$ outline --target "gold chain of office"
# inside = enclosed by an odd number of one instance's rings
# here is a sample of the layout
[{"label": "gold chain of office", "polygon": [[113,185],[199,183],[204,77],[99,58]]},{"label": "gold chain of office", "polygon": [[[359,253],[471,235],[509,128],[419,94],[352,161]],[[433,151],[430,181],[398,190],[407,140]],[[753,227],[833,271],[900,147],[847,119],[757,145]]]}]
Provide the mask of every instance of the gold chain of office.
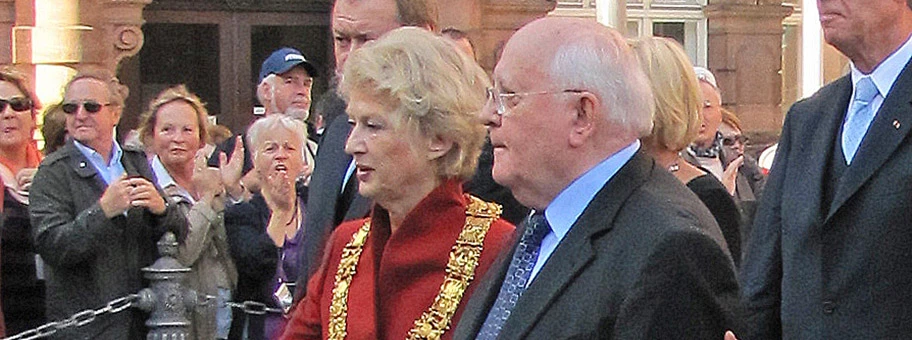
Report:
[{"label": "gold chain of office", "polygon": [[[494,220],[502,214],[502,207],[495,203],[489,203],[470,195],[465,195],[469,203],[466,210],[466,220],[462,230],[449,255],[445,278],[433,303],[415,322],[414,327],[409,331],[407,339],[440,339],[443,333],[449,329],[451,319],[459,305],[466,290],[473,279],[483,247],[483,241]],[[350,285],[370,230],[370,218],[353,234],[351,241],[342,249],[342,258],[338,267],[332,292],[332,301],[330,307],[330,319],[328,327],[328,339],[335,340],[345,339],[347,335],[348,298]]]}]

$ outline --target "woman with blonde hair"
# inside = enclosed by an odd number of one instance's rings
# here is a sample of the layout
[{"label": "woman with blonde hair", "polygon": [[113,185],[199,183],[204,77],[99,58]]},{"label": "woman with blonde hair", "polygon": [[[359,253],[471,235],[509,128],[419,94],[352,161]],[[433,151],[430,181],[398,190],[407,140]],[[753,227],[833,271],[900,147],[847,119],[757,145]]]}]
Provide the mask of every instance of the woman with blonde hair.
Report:
[{"label": "woman with blonde hair", "polygon": [[714,216],[722,231],[736,266],[740,264],[740,214],[737,207],[725,187],[711,174],[707,170],[691,165],[680,156],[680,152],[694,141],[702,124],[701,108],[702,108],[701,90],[689,58],[677,42],[668,38],[656,37],[646,37],[631,43],[645,73],[648,77],[654,94],[655,113],[653,130],[650,135],[641,138],[644,150],[653,156],[660,165],[664,167],[696,194]]},{"label": "woman with blonde hair", "polygon": [[463,193],[462,183],[473,175],[485,136],[485,130],[477,115],[486,102],[487,76],[479,66],[445,39],[419,28],[399,28],[351,54],[344,68],[341,94],[348,99],[348,112],[353,129],[347,141],[346,152],[354,156],[359,193],[375,202],[371,217],[344,223],[332,233],[322,265],[309,282],[306,297],[297,307],[283,339],[359,339],[450,338],[449,328],[457,322],[470,295],[499,252],[507,246],[513,227],[500,218],[501,207]]},{"label": "woman with blonde hair", "polygon": [[209,168],[204,164],[209,153],[204,147],[208,136],[208,114],[204,105],[198,97],[187,90],[185,86],[180,85],[162,91],[149,105],[149,109],[142,115],[139,131],[139,137],[148,150],[155,154],[150,163],[158,185],[165,193],[172,203],[178,206],[189,222],[186,237],[179,245],[178,260],[193,270],[187,278],[188,285],[200,294],[217,297],[213,302],[194,308],[191,335],[191,339],[227,339],[232,310],[226,305],[237,282],[237,273],[230,255],[223,218],[225,203],[225,190],[221,180],[220,171],[229,171],[232,167],[224,166],[219,169]]}]

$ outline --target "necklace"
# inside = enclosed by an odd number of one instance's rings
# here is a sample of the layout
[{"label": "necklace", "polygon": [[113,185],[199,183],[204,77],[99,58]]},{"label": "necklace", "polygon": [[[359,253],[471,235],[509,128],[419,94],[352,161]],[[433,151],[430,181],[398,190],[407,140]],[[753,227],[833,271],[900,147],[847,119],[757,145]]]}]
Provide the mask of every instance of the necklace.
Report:
[{"label": "necklace", "polygon": [[[500,216],[502,209],[498,204],[485,202],[471,195],[466,195],[468,202],[465,224],[449,254],[445,277],[438,293],[430,307],[415,321],[414,326],[407,335],[407,339],[440,339],[443,333],[449,329],[451,319],[459,305],[465,291],[473,279],[483,247],[483,241],[493,221]],[[350,286],[370,230],[370,218],[353,234],[351,241],[342,249],[342,258],[338,267],[332,292],[332,301],[329,309],[330,317],[328,328],[328,339],[344,339],[347,334],[348,298]]]},{"label": "necklace", "polygon": [[678,171],[679,169],[680,171],[680,167],[677,161],[673,162],[668,168],[668,171],[673,173]]},{"label": "necklace", "polygon": [[299,204],[297,198],[295,198],[295,206],[293,214],[291,218],[285,225],[285,226],[289,226],[298,219],[299,215],[300,215]]}]

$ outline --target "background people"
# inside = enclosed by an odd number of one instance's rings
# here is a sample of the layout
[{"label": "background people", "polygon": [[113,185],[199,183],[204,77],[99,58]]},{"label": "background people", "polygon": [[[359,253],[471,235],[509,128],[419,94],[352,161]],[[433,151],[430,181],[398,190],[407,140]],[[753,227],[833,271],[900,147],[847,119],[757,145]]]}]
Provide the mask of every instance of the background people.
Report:
[{"label": "background people", "polygon": [[654,157],[658,164],[665,168],[697,195],[699,199],[710,211],[721,229],[736,266],[740,264],[742,236],[740,230],[741,215],[731,196],[718,180],[707,171],[690,164],[681,157],[682,150],[692,143],[700,128],[702,119],[700,112],[702,105],[700,86],[693,72],[692,65],[684,50],[674,40],[658,37],[646,37],[638,40],[632,44],[640,65],[649,79],[653,94],[655,111],[652,133],[642,139],[642,150]]},{"label": "background people", "polygon": [[[254,172],[262,188],[249,201],[227,207],[225,214],[225,221],[229,244],[238,272],[238,286],[234,301],[257,301],[273,308],[290,308],[294,291],[292,284],[298,276],[300,268],[297,255],[303,242],[306,193],[297,191],[295,184],[298,178],[308,171],[304,156],[307,134],[304,122],[286,115],[272,115],[256,120],[247,132],[248,143],[254,164]],[[231,338],[258,339],[274,339],[280,335],[286,322],[282,314],[257,315],[240,313],[236,309],[231,331]]]},{"label": "background people", "polygon": [[[178,260],[192,270],[187,279],[188,286],[200,294],[216,297],[215,301],[196,307],[193,312],[191,339],[227,339],[231,320],[231,308],[227,306],[237,282],[237,272],[230,255],[223,217],[225,202],[225,190],[219,169],[206,167],[206,152],[203,148],[208,137],[208,113],[199,98],[181,85],[163,91],[151,102],[148,110],[143,116],[139,131],[143,143],[155,153],[151,166],[157,180],[156,184],[164,191],[172,204],[177,205],[188,221],[186,239],[179,245]],[[222,166],[220,171],[240,171],[240,167]],[[241,153],[237,152],[231,158],[231,162],[242,162]]]},{"label": "background people", "polygon": [[[256,91],[258,99],[265,109],[264,116],[268,116],[276,113],[285,114],[302,121],[306,121],[310,111],[313,78],[317,76],[317,70],[300,51],[289,47],[283,47],[273,52],[262,64],[259,75],[259,81]],[[258,185],[255,180],[259,177],[248,172],[254,167],[248,148],[246,137],[242,134],[240,139],[244,146],[243,178],[223,178],[231,200],[237,202],[247,198],[249,191],[258,191]],[[208,165],[215,167],[219,165],[219,155],[222,151],[229,157],[233,155],[237,138],[229,138],[227,142],[219,145],[216,152],[210,156]],[[309,142],[305,147],[308,164],[313,164],[317,146],[315,142]]]},{"label": "background people", "polygon": [[740,119],[733,113],[723,108],[722,113],[723,120],[719,127],[719,131],[722,137],[722,151],[721,156],[725,164],[725,180],[733,183],[726,186],[735,189],[731,194],[737,203],[742,215],[742,240],[747,240],[748,231],[753,222],[753,218],[756,212],[762,190],[766,177],[760,168],[756,159],[749,154],[745,153],[745,146],[748,140],[742,133]]},{"label": "background people", "polygon": [[[62,320],[77,312],[101,307],[114,299],[138,292],[145,285],[140,268],[152,264],[157,256],[156,243],[167,230],[180,233],[187,221],[175,206],[167,204],[152,181],[153,175],[143,153],[122,148],[113,138],[114,128],[120,119],[127,88],[108,72],[99,70],[79,72],[65,87],[62,109],[66,115],[67,128],[73,140],[44,160],[35,175],[30,193],[30,214],[36,248],[46,263],[47,291],[47,318],[53,320]],[[145,316],[138,310],[132,309],[121,313],[101,315],[86,326],[57,331],[55,339],[145,339]]]},{"label": "background people", "polygon": [[32,238],[32,228],[28,216],[30,190],[36,170],[43,157],[37,148],[35,141],[32,137],[36,127],[36,100],[31,94],[26,80],[23,75],[11,69],[1,69],[0,74],[0,177],[4,186],[0,193],[2,217],[2,250],[0,254],[2,273],[0,277],[2,281],[2,313],[5,317],[6,329],[9,334],[16,334],[29,329],[37,327],[45,323],[44,305],[45,301],[45,287],[41,261],[37,254]]}]

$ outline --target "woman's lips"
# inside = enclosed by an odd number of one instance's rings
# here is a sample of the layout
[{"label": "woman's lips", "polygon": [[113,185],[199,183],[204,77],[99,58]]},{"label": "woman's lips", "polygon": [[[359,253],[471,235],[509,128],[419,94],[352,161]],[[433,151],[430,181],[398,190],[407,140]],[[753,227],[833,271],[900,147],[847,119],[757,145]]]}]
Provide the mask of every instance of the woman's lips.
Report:
[{"label": "woman's lips", "polygon": [[370,167],[362,165],[356,165],[356,174],[355,174],[359,181],[363,182],[368,180],[374,169]]}]

